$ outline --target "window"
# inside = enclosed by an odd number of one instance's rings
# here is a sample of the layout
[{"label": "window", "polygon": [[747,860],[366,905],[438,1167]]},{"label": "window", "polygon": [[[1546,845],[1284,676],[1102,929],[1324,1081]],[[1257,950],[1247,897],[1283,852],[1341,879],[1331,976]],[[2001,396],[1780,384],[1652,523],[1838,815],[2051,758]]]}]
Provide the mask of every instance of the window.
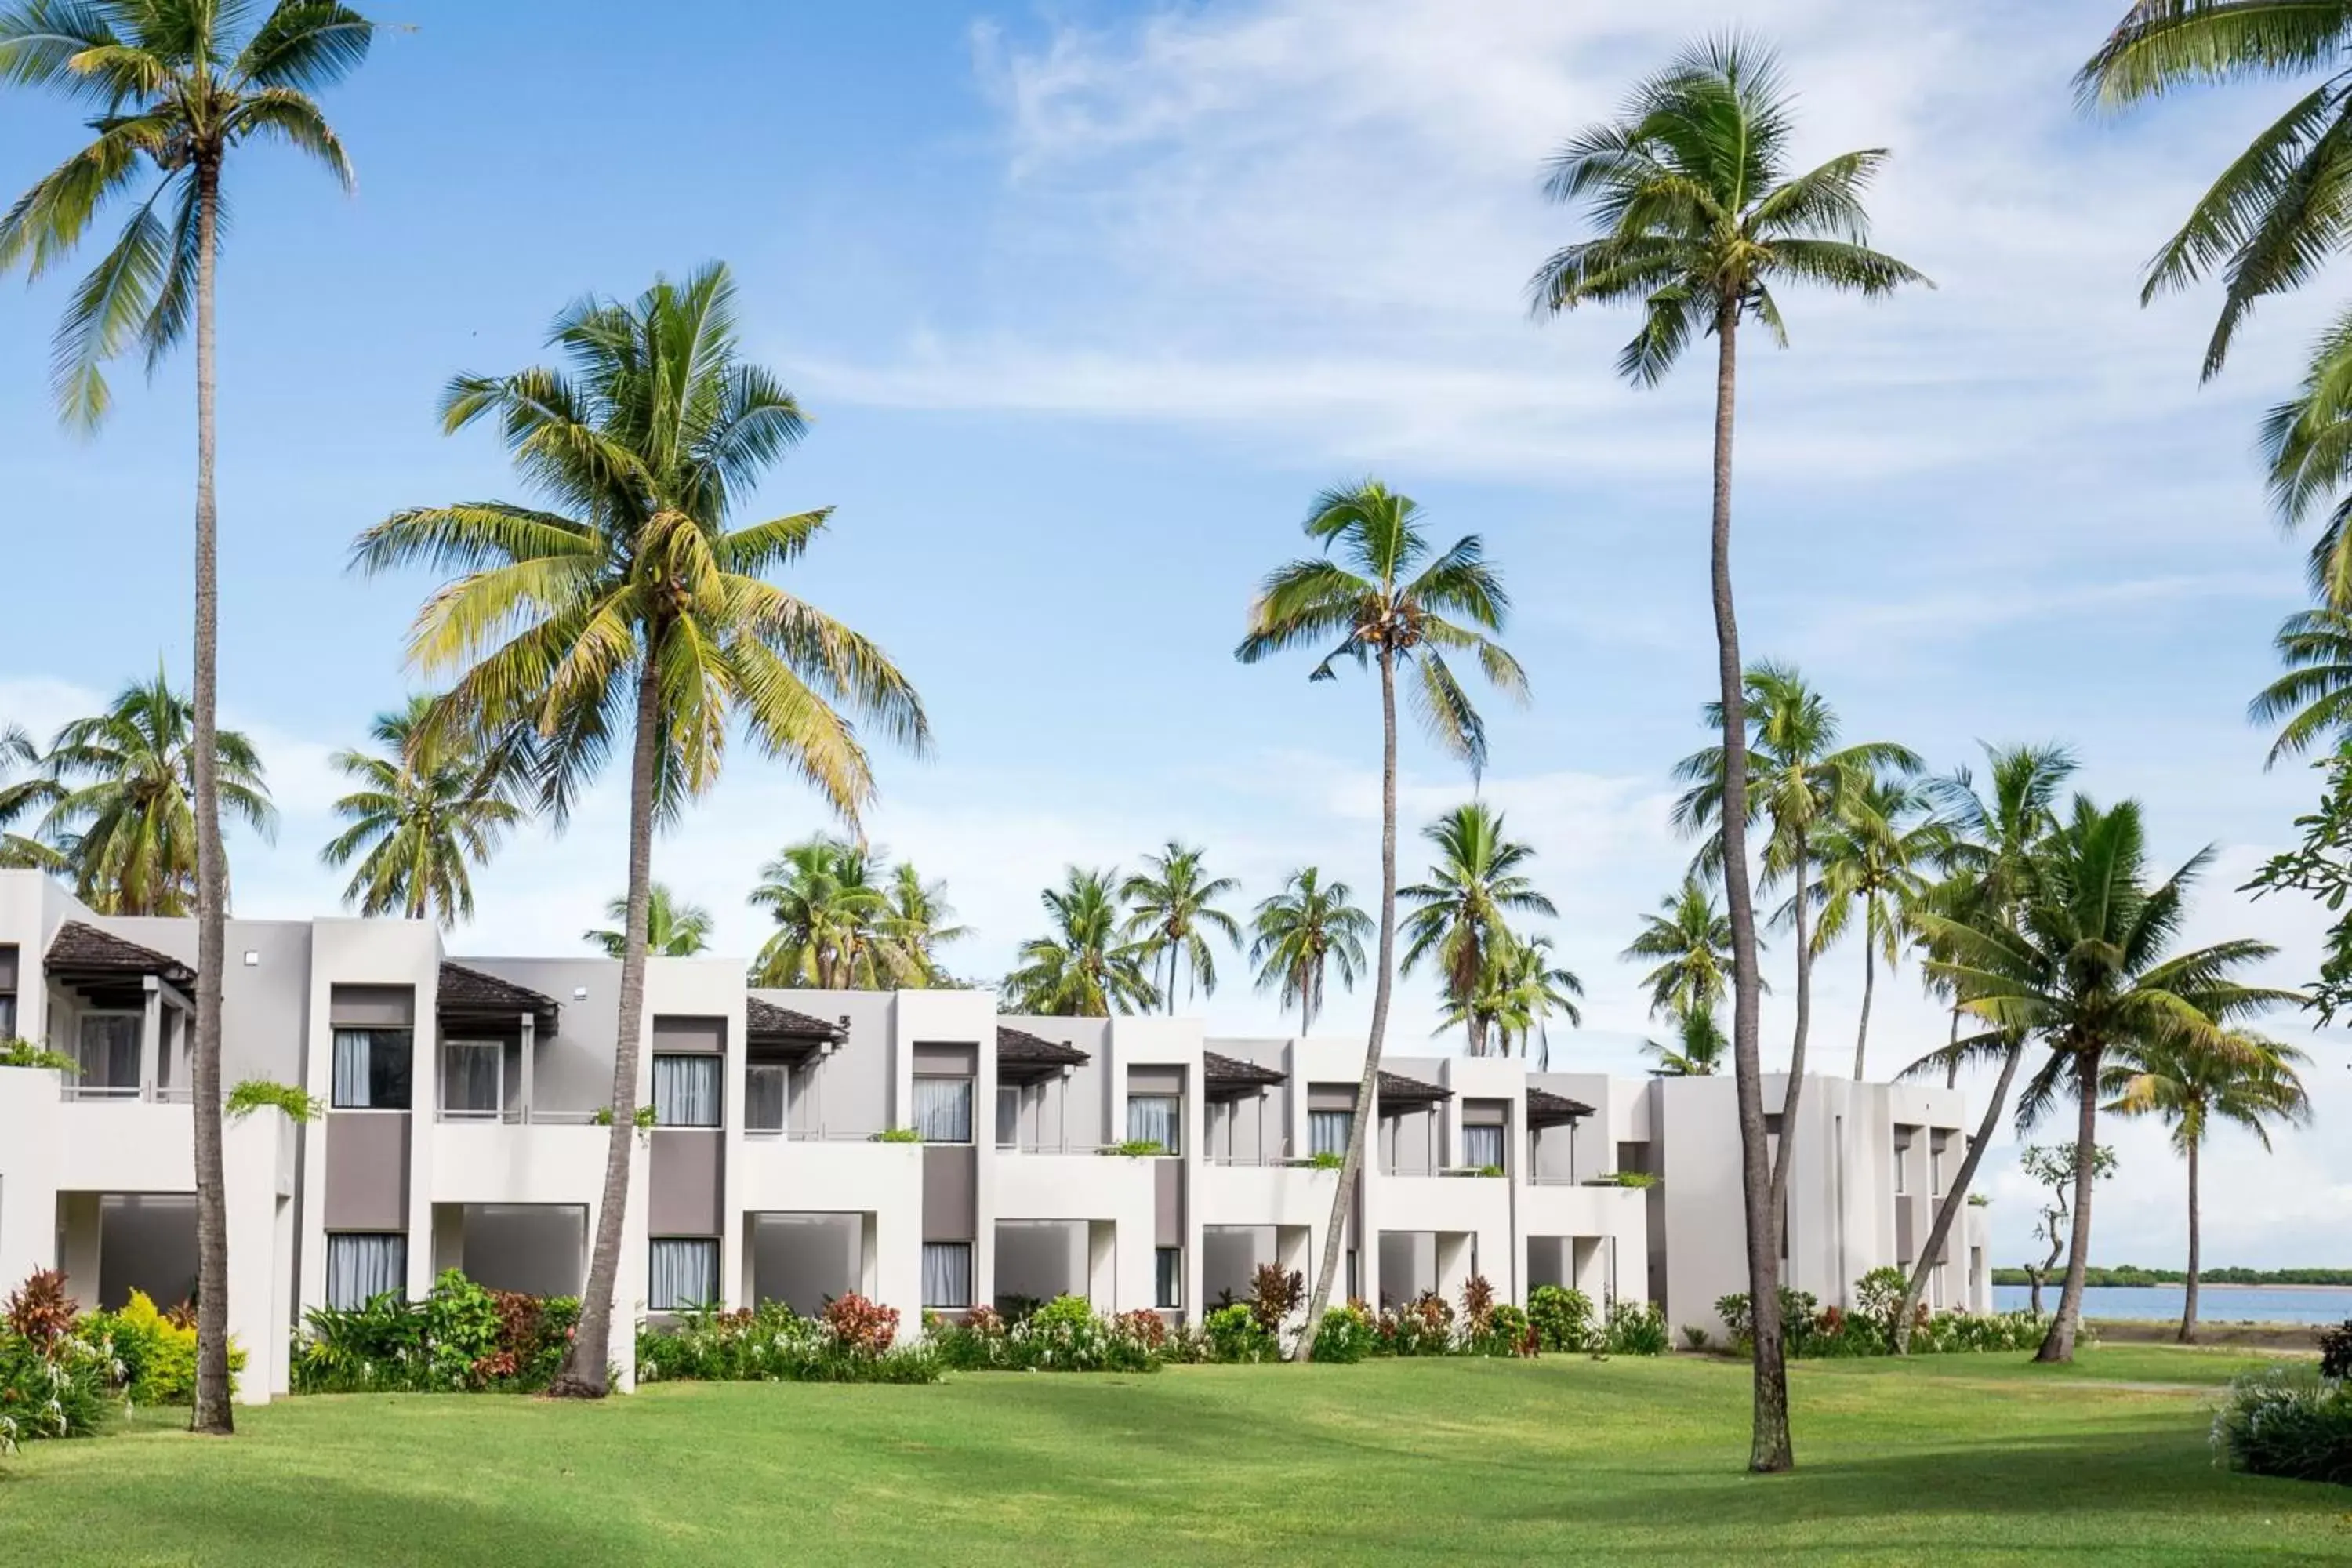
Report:
[{"label": "window", "polygon": [[1344,1156],[1351,1133],[1352,1112],[1345,1110],[1319,1111],[1309,1112],[1310,1154]]},{"label": "window", "polygon": [[790,1067],[781,1063],[753,1063],[747,1065],[744,1113],[744,1125],[748,1131],[775,1132],[783,1131],[787,1125]]},{"label": "window", "polygon": [[409,1110],[411,1102],[411,1031],[404,1029],[338,1029],[333,1036],[331,1104],[335,1109],[368,1109]]},{"label": "window", "polygon": [[1947,1134],[1940,1131],[1930,1134],[1930,1196],[1940,1199],[1945,1190],[1945,1158],[1947,1144]]},{"label": "window", "polygon": [[929,1308],[966,1308],[971,1304],[971,1247],[969,1242],[926,1243],[922,1247],[922,1305]]},{"label": "window", "polygon": [[655,1238],[651,1242],[647,1310],[660,1313],[717,1304],[719,1298],[719,1241],[713,1238]]},{"label": "window", "polygon": [[962,1077],[917,1077],[913,1081],[913,1125],[926,1142],[968,1143],[972,1141],[972,1079]]},{"label": "window", "polygon": [[16,1035],[16,997],[13,992],[0,991],[0,1040],[14,1038]]},{"label": "window", "polygon": [[1178,1309],[1181,1307],[1182,1253],[1180,1247],[1158,1247],[1155,1251],[1155,1306],[1161,1309]]},{"label": "window", "polygon": [[79,1087],[84,1090],[135,1090],[139,1085],[142,1017],[136,1014],[87,1014],[80,1018],[78,1036]]},{"label": "window", "polygon": [[1169,1155],[1181,1153],[1181,1097],[1169,1095],[1135,1095],[1128,1100],[1128,1139],[1132,1142],[1155,1142]]},{"label": "window", "polygon": [[1349,1300],[1361,1300],[1361,1290],[1359,1279],[1357,1250],[1351,1247],[1345,1250],[1345,1294]]},{"label": "window", "polygon": [[442,1076],[442,1109],[445,1113],[467,1117],[496,1117],[503,1108],[503,1047],[499,1042],[447,1041],[443,1046]]},{"label": "window", "polygon": [[998,1089],[996,1098],[996,1141],[1000,1148],[1010,1148],[1018,1146],[1021,1101],[1021,1091],[1017,1087],[1004,1086]]},{"label": "window", "polygon": [[1505,1128],[1499,1124],[1465,1126],[1464,1130],[1464,1165],[1473,1169],[1501,1169],[1505,1163]]},{"label": "window", "polygon": [[327,1237],[327,1305],[341,1311],[360,1309],[380,1295],[404,1296],[406,1286],[406,1237],[399,1233],[331,1233]]},{"label": "window", "polygon": [[653,1100],[657,1127],[712,1128],[720,1125],[720,1075],[723,1058],[712,1054],[656,1054],[653,1057]]}]

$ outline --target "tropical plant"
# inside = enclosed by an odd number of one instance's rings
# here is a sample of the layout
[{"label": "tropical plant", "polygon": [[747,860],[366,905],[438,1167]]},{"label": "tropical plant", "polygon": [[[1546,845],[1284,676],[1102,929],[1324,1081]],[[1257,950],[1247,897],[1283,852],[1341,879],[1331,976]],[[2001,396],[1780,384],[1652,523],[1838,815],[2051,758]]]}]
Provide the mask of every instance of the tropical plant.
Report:
[{"label": "tropical plant", "polygon": [[2201,850],[2168,879],[2150,886],[2142,812],[2131,800],[2105,809],[2077,795],[2070,818],[2044,844],[2013,927],[1979,928],[1926,914],[1919,917],[1954,956],[1937,963],[1968,1012],[1987,1026],[1953,1047],[1955,1054],[1999,1057],[2021,1037],[2041,1042],[2050,1053],[2021,1095],[2019,1123],[2032,1127],[2071,1089],[2077,1101],[2076,1161],[2067,1278],[2057,1315],[2037,1359],[2070,1361],[2076,1338],[2092,1217],[2093,1155],[2103,1076],[2110,1066],[2127,1065],[2177,1039],[2225,1048],[2231,1025],[2268,1006],[2300,1001],[2295,994],[2242,984],[2236,973],[2273,955],[2270,944],[2242,938],[2172,954],[2185,911],[2187,890],[2211,856]]},{"label": "tropical plant", "polygon": [[[2266,467],[2267,489],[2279,521],[2289,531],[2301,527],[2325,508],[2325,519],[2306,554],[2306,579],[2322,613],[2352,610],[2352,497],[2345,493],[2352,479],[2352,309],[2333,321],[2311,347],[2303,378],[2294,395],[2267,411],[2260,427],[2260,445]],[[2341,623],[2323,616],[2315,625],[2291,615],[2281,627],[2281,650],[2289,664],[2312,663],[2341,651]],[[2333,671],[2316,671],[2310,679],[2313,692],[2342,683]],[[2314,638],[2304,647],[2290,646],[2290,639],[2313,633],[2338,635]]]},{"label": "tropical plant", "polygon": [[1065,886],[1040,892],[1053,930],[1024,943],[1018,953],[1019,964],[1003,981],[1002,1006],[1008,1013],[1041,1016],[1098,1016],[1150,1011],[1160,996],[1146,969],[1147,944],[1123,936],[1124,914],[1117,889],[1121,882],[1117,870],[1067,867]]},{"label": "tropical plant", "polygon": [[2305,1002],[2323,1024],[2332,1023],[2340,1012],[2352,1008],[2352,914],[2346,913],[2347,899],[2352,899],[2352,738],[2347,738],[2331,755],[2315,764],[2326,781],[2318,809],[2296,817],[2294,825],[2301,837],[2297,847],[2271,857],[2244,887],[2258,896],[2289,889],[2315,896],[2332,916],[2318,977],[2309,989]]},{"label": "tropical plant", "polygon": [[882,884],[883,868],[877,853],[865,844],[833,835],[821,834],[788,847],[761,870],[762,880],[748,896],[751,906],[769,910],[778,927],[756,959],[754,979],[757,984],[828,989],[882,989],[906,967],[889,930],[890,893]]},{"label": "tropical plant", "polygon": [[1439,971],[1442,994],[1452,1020],[1466,1024],[1468,1055],[1486,1056],[1489,1015],[1475,1004],[1497,959],[1516,940],[1507,921],[1510,914],[1556,915],[1556,907],[1535,886],[1523,868],[1536,857],[1532,847],[1507,837],[1504,815],[1475,800],[1455,807],[1423,831],[1438,854],[1425,881],[1398,889],[1399,898],[1414,907],[1405,920],[1402,972],[1410,974],[1423,959],[1432,960]]},{"label": "tropical plant", "polygon": [[[2030,1312],[2036,1317],[2042,1315],[2042,1290],[2052,1271],[2065,1254],[2072,1233],[2072,1199],[2079,1151],[2075,1144],[2028,1145],[2021,1152],[2021,1169],[2031,1184],[2044,1192],[2033,1235],[2048,1247],[2041,1261],[2023,1266],[2031,1291]],[[2091,1148],[2089,1161],[2094,1181],[2110,1180],[2117,1165],[2112,1148],[2101,1145]],[[1897,1314],[1898,1333],[1904,1327],[1907,1314]]]},{"label": "tropical plant", "polygon": [[2199,1157],[2207,1133],[2216,1121],[2232,1122],[2252,1133],[2270,1150],[2270,1121],[2308,1122],[2311,1104],[2295,1068],[2308,1060],[2301,1051],[2281,1043],[2238,1031],[2217,1041],[2192,1034],[2163,1039],[2139,1052],[2135,1065],[2109,1069],[2105,1088],[2113,1097],[2106,1109],[2129,1116],[2156,1116],[2168,1126],[2173,1146],[2184,1155],[2188,1184],[2188,1256],[2183,1317],[2178,1338],[2185,1343],[2195,1340],[2200,1276]]},{"label": "tropical plant", "polygon": [[[128,684],[103,713],[70,722],[60,730],[45,758],[45,768],[57,788],[43,830],[57,846],[79,899],[105,914],[186,917],[199,900],[201,853],[194,805],[196,745],[191,702],[172,689],[160,668],[152,681]],[[257,753],[248,739],[237,731],[217,731],[215,765],[219,804],[266,838],[274,835],[276,820]]]},{"label": "tropical plant", "polygon": [[1925,790],[1905,778],[1870,778],[1820,834],[1812,848],[1821,870],[1810,892],[1821,910],[1814,942],[1817,952],[1828,949],[1851,928],[1858,927],[1864,953],[1864,984],[1859,1010],[1853,1077],[1857,1082],[1865,1079],[1868,1034],[1878,964],[1895,969],[1914,934],[1911,913],[1924,902],[1929,885],[1928,873],[1941,855],[1946,837],[1942,824],[1927,814]]},{"label": "tropical plant", "polygon": [[1530,284],[1537,313],[1556,315],[1589,304],[1640,304],[1643,324],[1618,359],[1619,372],[1641,386],[1661,382],[1697,328],[1716,336],[1711,574],[1723,730],[1727,897],[1734,935],[1734,1039],[1751,1291],[1768,1302],[1759,1323],[1752,1468],[1778,1471],[1791,1465],[1780,1329],[1769,1301],[1778,1269],[1758,1047],[1758,960],[1746,839],[1748,788],[1742,675],[1730,566],[1731,483],[1738,326],[1751,317],[1781,343],[1786,338],[1774,285],[1800,281],[1877,298],[1922,277],[1904,263],[1868,247],[1864,193],[1887,155],[1879,148],[1844,153],[1805,174],[1790,173],[1792,109],[1771,53],[1736,35],[1701,42],[1637,86],[1623,114],[1571,138],[1550,163],[1544,188],[1553,201],[1583,206],[1602,232],[1554,253]]},{"label": "tropical plant", "polygon": [[1535,1055],[1540,1069],[1549,1066],[1548,1020],[1554,1015],[1565,1016],[1572,1027],[1581,1024],[1582,982],[1570,971],[1556,962],[1552,940],[1542,933],[1523,939],[1507,932],[1486,952],[1475,989],[1466,999],[1445,998],[1439,1031],[1456,1026],[1492,1040],[1496,1055]]},{"label": "tropical plant", "polygon": [[35,837],[28,837],[5,830],[28,813],[53,804],[58,790],[54,781],[34,771],[23,778],[11,780],[8,775],[16,769],[37,770],[41,754],[25,730],[12,723],[0,725],[0,868],[55,869],[62,862],[54,848]]},{"label": "tropical plant", "polygon": [[[1213,995],[1216,980],[1211,933],[1237,947],[1242,940],[1240,923],[1213,901],[1239,891],[1239,882],[1229,877],[1209,878],[1203,867],[1203,851],[1170,839],[1161,853],[1144,857],[1146,870],[1128,877],[1119,892],[1129,909],[1123,930],[1128,936],[1139,938],[1169,1014],[1173,1015],[1180,976],[1188,1005],[1196,983],[1202,995]],[[1165,984],[1160,985],[1160,966],[1164,960],[1167,967]]]},{"label": "tropical plant", "polygon": [[926,881],[912,862],[900,861],[892,867],[884,926],[901,960],[900,984],[921,989],[951,987],[955,982],[938,957],[938,950],[969,936],[971,928],[953,922],[955,912],[947,897],[947,884],[943,879]]},{"label": "tropical plant", "polygon": [[1659,1077],[1712,1076],[1720,1072],[1730,1047],[1713,1011],[1695,1011],[1672,1016],[1676,1031],[1672,1046],[1654,1040],[1644,1040],[1643,1052],[1657,1058],[1660,1065],[1653,1071]]},{"label": "tropical plant", "polygon": [[[1373,1011],[1355,1105],[1372,1107],[1394,979],[1396,920],[1397,687],[1400,666],[1411,670],[1410,698],[1427,733],[1441,750],[1481,773],[1486,757],[1486,726],[1445,658],[1449,652],[1475,659],[1487,680],[1507,694],[1525,697],[1525,672],[1488,632],[1498,632],[1507,613],[1508,596],[1475,534],[1433,555],[1415,502],[1372,479],[1318,495],[1302,526],[1324,553],[1286,563],[1266,576],[1251,608],[1247,632],[1236,649],[1237,659],[1252,665],[1278,653],[1311,647],[1326,649],[1309,680],[1333,679],[1341,658],[1379,666],[1382,727],[1381,879]],[[1308,1360],[1337,1279],[1348,1210],[1370,1115],[1354,1115],[1297,1357]]]},{"label": "tropical plant", "polygon": [[[714,921],[709,909],[678,900],[667,885],[656,880],[649,885],[646,906],[646,949],[649,956],[691,957],[708,951]],[[627,943],[625,929],[595,929],[583,931],[583,941],[614,959],[625,958]],[[605,907],[606,918],[625,923],[629,911],[626,895],[610,900]]]},{"label": "tropical plant", "polygon": [[500,836],[524,815],[517,798],[529,759],[512,744],[478,752],[428,732],[433,699],[418,694],[402,710],[377,714],[371,733],[380,752],[341,751],[330,763],[359,786],[334,803],[335,815],[349,826],[320,851],[322,863],[338,868],[359,860],[342,900],[364,916],[397,914],[418,921],[433,916],[445,930],[474,914],[470,866],[488,862]]},{"label": "tropical plant", "polygon": [[1654,963],[1640,982],[1649,989],[1652,1016],[1664,1016],[1675,1026],[1677,1041],[1672,1047],[1650,1040],[1643,1050],[1660,1058],[1660,1076],[1703,1076],[1718,1072],[1729,1047],[1716,1013],[1727,989],[1733,960],[1730,924],[1696,873],[1686,875],[1678,891],[1660,901],[1660,913],[1644,916],[1643,929],[1620,956],[1623,961]]},{"label": "tropical plant", "polygon": [[2345,1485],[2352,1483],[2352,1382],[2329,1377],[2307,1364],[2261,1368],[2233,1379],[2215,1415],[2210,1441],[2218,1462],[2248,1473]]},{"label": "tropical plant", "polygon": [[560,826],[618,742],[629,753],[626,941],[618,991],[614,1096],[605,1182],[580,1325],[556,1394],[602,1396],[635,1136],[654,829],[715,784],[736,723],[761,752],[785,761],[851,821],[874,795],[870,761],[851,714],[914,751],[928,748],[929,730],[915,690],[877,647],[761,575],[799,560],[827,520],[824,510],[730,527],[734,509],[803,434],[803,417],[788,391],[740,353],[733,283],[723,265],[708,264],[679,283],[662,278],[633,303],[586,299],[556,319],[552,337],[568,366],[454,379],[441,402],[446,430],[493,420],[542,508],[494,500],[395,512],[356,542],[354,563],[371,574],[417,563],[460,574],[429,597],[411,631],[409,658],[424,670],[457,674],[432,727],[489,741],[528,729],[541,745],[541,800]]},{"label": "tropical plant", "polygon": [[353,178],[341,144],[311,94],[349,74],[366,59],[374,26],[333,0],[278,0],[247,33],[251,7],[212,0],[16,0],[0,12],[0,81],[48,89],[97,109],[93,140],[35,184],[0,217],[0,271],[23,261],[34,279],[75,250],[100,210],[151,174],[160,177],[130,215],[114,246],[72,292],[52,351],[53,392],[68,423],[94,429],[110,405],[102,364],[136,344],[151,374],[193,329],[195,342],[196,463],[193,735],[198,963],[192,1063],[202,1355],[194,1430],[232,1432],[227,1349],[227,1272],[219,1127],[220,993],[228,887],[220,828],[222,809],[238,810],[232,786],[216,778],[217,601],[215,274],[226,215],[222,181],[230,153],[255,139],[282,142],[320,164],[349,191]]},{"label": "tropical plant", "polygon": [[1316,1016],[1323,1010],[1328,973],[1335,968],[1344,988],[1351,990],[1365,964],[1362,939],[1374,929],[1372,920],[1352,902],[1352,889],[1343,881],[1324,882],[1318,868],[1305,867],[1292,872],[1280,892],[1258,903],[1253,917],[1249,961],[1259,965],[1256,980],[1258,989],[1276,989],[1280,1007],[1300,1009],[1300,1035],[1310,1033]]}]

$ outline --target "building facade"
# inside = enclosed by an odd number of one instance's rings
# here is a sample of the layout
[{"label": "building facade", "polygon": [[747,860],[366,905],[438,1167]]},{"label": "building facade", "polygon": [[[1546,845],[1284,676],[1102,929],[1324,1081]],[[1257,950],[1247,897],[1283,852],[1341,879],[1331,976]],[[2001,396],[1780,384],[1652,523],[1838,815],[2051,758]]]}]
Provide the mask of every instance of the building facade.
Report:
[{"label": "building facade", "polygon": [[[991,993],[753,991],[740,960],[651,958],[636,1102],[656,1111],[636,1140],[617,1296],[625,1313],[782,1300],[804,1313],[851,1289],[898,1309],[910,1333],[922,1312],[1082,1294],[1106,1312],[1152,1309],[1182,1320],[1248,1289],[1261,1263],[1313,1273],[1320,1260],[1362,1067],[1363,1042],[1325,1038],[1207,1039],[1197,1019],[1000,1017]],[[450,1267],[494,1287],[551,1295],[580,1290],[601,1199],[613,1096],[618,963],[600,958],[450,958],[431,925],[386,920],[228,922],[222,1079],[298,1084],[328,1109],[303,1126],[265,1109],[226,1128],[232,1331],[252,1357],[242,1397],[285,1391],[289,1331],[311,1307],[425,1290]],[[1745,1285],[1737,1133],[1728,1079],[1633,1079],[1532,1069],[1514,1059],[1388,1056],[1375,1099],[1375,1137],[1342,1230],[1345,1294],[1384,1304],[1486,1277],[1502,1300],[1561,1283],[1601,1300],[1659,1300],[1672,1321],[1718,1328],[1713,1300]],[[0,871],[0,1028],[73,1058],[77,1072],[0,1068],[0,1288],[54,1265],[84,1305],[117,1305],[135,1288],[168,1303],[189,1296],[194,1276],[189,1053],[194,922],[96,916],[37,873]],[[1910,1262],[1965,1147],[1962,1097],[1947,1089],[1811,1079],[1801,1108],[1785,1263],[1787,1283],[1840,1304],[1869,1268]],[[1990,1300],[1981,1211],[1969,1207],[1934,1279],[1932,1302],[1982,1309]],[[1647,1189],[1611,1181],[1621,1171],[1656,1176]]]}]

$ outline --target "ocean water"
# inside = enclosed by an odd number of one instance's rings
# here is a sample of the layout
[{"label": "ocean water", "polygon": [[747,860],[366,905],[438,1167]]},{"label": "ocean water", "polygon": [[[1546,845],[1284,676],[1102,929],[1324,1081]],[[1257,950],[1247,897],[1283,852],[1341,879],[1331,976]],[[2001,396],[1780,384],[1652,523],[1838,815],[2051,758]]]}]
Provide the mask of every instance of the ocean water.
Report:
[{"label": "ocean water", "polygon": [[[2214,1322],[2336,1323],[2352,1320],[2352,1287],[2286,1288],[2203,1284],[2200,1291],[2200,1321]],[[2183,1312],[2184,1289],[2175,1286],[2085,1288],[2084,1308],[2085,1317],[2134,1321],[2178,1321]],[[2023,1309],[2030,1304],[2030,1287],[1997,1285],[1993,1288],[1994,1307],[2001,1310]],[[2054,1310],[2059,1284],[2054,1280],[2044,1290],[2044,1310]]]}]

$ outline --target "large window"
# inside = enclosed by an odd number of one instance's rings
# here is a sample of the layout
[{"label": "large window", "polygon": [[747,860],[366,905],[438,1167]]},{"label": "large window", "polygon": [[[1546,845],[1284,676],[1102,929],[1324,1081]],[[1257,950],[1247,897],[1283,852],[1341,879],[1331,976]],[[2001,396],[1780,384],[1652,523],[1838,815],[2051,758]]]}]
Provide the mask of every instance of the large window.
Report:
[{"label": "large window", "polygon": [[786,1129],[791,1067],[782,1063],[751,1063],[747,1066],[744,1107],[744,1125],[747,1131],[777,1132]]},{"label": "large window", "polygon": [[996,1097],[996,1142],[1000,1148],[1013,1148],[1018,1146],[1022,1090],[1015,1086],[1000,1086]]},{"label": "large window", "polygon": [[330,1233],[327,1237],[327,1304],[331,1309],[348,1310],[362,1308],[377,1296],[406,1294],[406,1237],[399,1233]]},{"label": "large window", "polygon": [[442,1108],[445,1113],[469,1118],[491,1118],[499,1114],[503,1106],[503,1047],[499,1042],[445,1041],[442,1053]]},{"label": "large window", "polygon": [[1174,1310],[1181,1307],[1182,1253],[1180,1247],[1157,1247],[1155,1251],[1155,1306],[1160,1309]]},{"label": "large window", "polygon": [[79,1066],[77,1087],[82,1090],[136,1091],[140,1078],[139,1061],[143,1021],[139,1014],[107,1013],[84,1015],[79,1021],[77,1056]]},{"label": "large window", "polygon": [[970,1143],[972,1140],[972,1080],[967,1077],[916,1077],[913,1081],[914,1126],[925,1142]]},{"label": "large window", "polygon": [[1351,1132],[1352,1112],[1345,1110],[1318,1110],[1309,1112],[1310,1154],[1344,1156]]},{"label": "large window", "polygon": [[411,1103],[412,1035],[408,1029],[336,1029],[333,1038],[331,1104],[334,1109],[368,1109],[409,1110]]},{"label": "large window", "polygon": [[651,1241],[647,1304],[649,1311],[676,1311],[716,1304],[719,1300],[719,1241],[713,1238],[656,1238]]},{"label": "large window", "polygon": [[656,1125],[665,1127],[712,1128],[720,1123],[720,1081],[723,1058],[716,1054],[656,1054],[653,1059],[653,1098]]},{"label": "large window", "polygon": [[928,1308],[960,1309],[971,1305],[971,1247],[970,1242],[926,1242],[922,1247],[922,1305]]},{"label": "large window", "polygon": [[1168,1154],[1180,1154],[1181,1097],[1170,1095],[1131,1095],[1128,1101],[1128,1138],[1130,1142],[1157,1143]]},{"label": "large window", "polygon": [[1464,1128],[1464,1164],[1470,1169],[1501,1169],[1505,1163],[1505,1128],[1499,1125],[1469,1125]]}]

